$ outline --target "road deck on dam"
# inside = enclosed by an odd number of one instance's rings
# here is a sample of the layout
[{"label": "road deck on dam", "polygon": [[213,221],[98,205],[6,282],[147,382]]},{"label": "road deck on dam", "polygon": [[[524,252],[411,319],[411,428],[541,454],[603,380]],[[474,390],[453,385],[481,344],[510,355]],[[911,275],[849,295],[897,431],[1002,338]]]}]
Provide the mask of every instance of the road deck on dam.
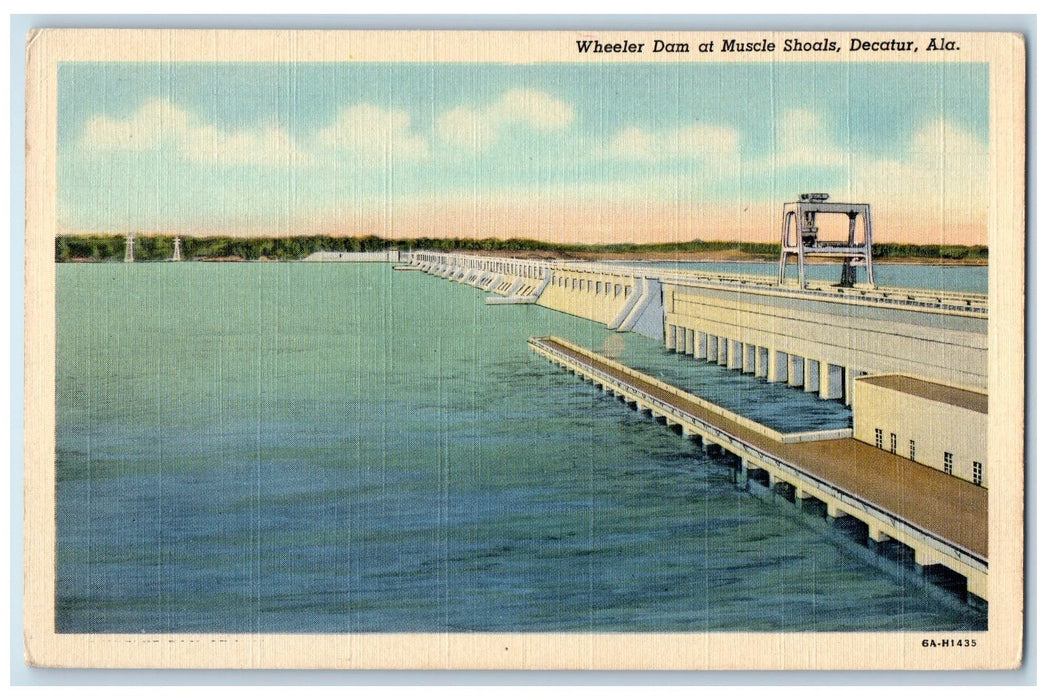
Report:
[{"label": "road deck on dam", "polygon": [[590,367],[655,398],[698,420],[734,436],[759,450],[793,467],[896,516],[927,532],[987,560],[988,520],[987,491],[983,488],[854,439],[835,439],[793,443],[780,442],[631,374],[626,374],[613,364],[582,354],[553,338],[542,338],[540,342],[581,365]]}]

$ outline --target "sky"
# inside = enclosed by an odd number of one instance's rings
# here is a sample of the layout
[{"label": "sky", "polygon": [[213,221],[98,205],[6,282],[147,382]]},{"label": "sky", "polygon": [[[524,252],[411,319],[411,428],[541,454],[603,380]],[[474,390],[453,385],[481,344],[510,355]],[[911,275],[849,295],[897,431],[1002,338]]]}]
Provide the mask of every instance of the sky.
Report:
[{"label": "sky", "polygon": [[804,192],[829,192],[833,200],[871,203],[875,241],[985,245],[989,186],[988,66],[980,63],[679,63],[534,64],[310,63],[63,63],[58,70],[58,233],[158,233],[192,235],[377,235],[385,237],[519,237],[585,243],[739,240],[777,242],[783,204]]}]

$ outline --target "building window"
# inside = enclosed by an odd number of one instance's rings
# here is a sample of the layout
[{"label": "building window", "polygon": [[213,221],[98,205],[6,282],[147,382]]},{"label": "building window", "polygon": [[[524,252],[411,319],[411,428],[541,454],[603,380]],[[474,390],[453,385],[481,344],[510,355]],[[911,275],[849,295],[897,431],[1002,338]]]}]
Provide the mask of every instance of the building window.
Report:
[{"label": "building window", "polygon": [[897,435],[894,433],[890,433],[890,449],[891,453],[897,453]]},{"label": "building window", "polygon": [[909,440],[909,459],[915,462],[916,456],[916,445],[914,440]]},{"label": "building window", "polygon": [[981,462],[975,461],[973,463],[973,480],[976,485],[981,485],[983,478],[983,466]]},{"label": "building window", "polygon": [[945,473],[952,475],[953,471],[953,454],[945,451],[944,456],[944,464],[943,466]]},{"label": "building window", "polygon": [[883,431],[879,428],[875,428],[875,446],[879,449],[883,449]]}]

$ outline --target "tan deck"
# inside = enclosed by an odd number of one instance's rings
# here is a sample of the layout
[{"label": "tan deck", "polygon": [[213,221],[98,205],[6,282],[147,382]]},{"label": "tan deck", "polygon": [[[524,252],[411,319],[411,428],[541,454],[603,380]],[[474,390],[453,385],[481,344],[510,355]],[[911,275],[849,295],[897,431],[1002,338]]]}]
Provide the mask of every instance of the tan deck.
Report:
[{"label": "tan deck", "polygon": [[922,398],[963,408],[987,415],[988,403],[988,398],[987,394],[936,383],[903,375],[892,374],[856,378],[857,381]]},{"label": "tan deck", "polygon": [[614,365],[585,356],[554,339],[546,338],[540,341],[581,364],[595,368],[708,424],[732,435],[771,456],[840,489],[942,539],[987,559],[987,491],[983,488],[854,439],[841,439],[785,444],[746,428],[736,422],[708,411],[696,404],[619,370]]}]

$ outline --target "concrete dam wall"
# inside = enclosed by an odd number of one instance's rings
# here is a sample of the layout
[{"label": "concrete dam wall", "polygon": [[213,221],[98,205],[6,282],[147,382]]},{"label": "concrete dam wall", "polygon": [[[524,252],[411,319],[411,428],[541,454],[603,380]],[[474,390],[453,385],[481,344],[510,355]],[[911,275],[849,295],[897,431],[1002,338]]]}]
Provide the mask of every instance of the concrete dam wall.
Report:
[{"label": "concrete dam wall", "polygon": [[847,289],[813,284],[804,288],[780,286],[758,277],[682,271],[652,267],[519,259],[423,252],[410,254],[410,267],[469,284],[506,298],[502,303],[532,303],[595,321],[615,330],[630,331],[664,342],[669,349],[738,369],[769,381],[787,382],[826,398],[850,401],[854,379],[867,374],[903,373],[954,386],[983,391],[988,387],[988,305],[985,295],[894,289]]}]

